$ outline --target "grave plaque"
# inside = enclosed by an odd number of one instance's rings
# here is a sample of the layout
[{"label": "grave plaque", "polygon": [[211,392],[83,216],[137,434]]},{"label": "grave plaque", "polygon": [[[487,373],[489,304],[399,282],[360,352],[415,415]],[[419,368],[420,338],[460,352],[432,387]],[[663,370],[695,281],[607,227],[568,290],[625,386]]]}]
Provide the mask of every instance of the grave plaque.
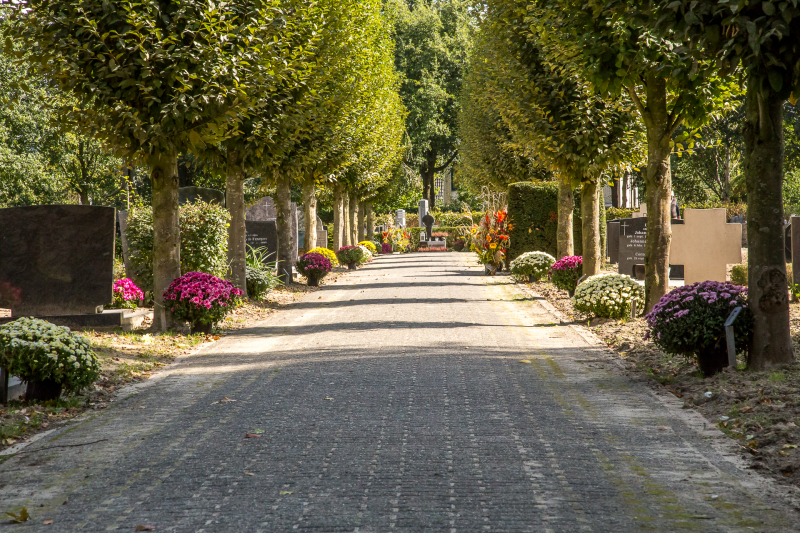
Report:
[{"label": "grave plaque", "polygon": [[247,220],[245,223],[246,227],[246,244],[256,249],[265,248],[268,253],[267,261],[272,262],[276,260],[277,254],[277,227],[275,221],[251,221]]},{"label": "grave plaque", "polygon": [[114,249],[116,224],[114,207],[71,205],[41,205],[0,209],[0,308],[10,308],[13,316],[49,316],[96,313],[99,306],[112,303]]},{"label": "grave plaque", "polygon": [[224,206],[225,204],[225,196],[224,192],[215,189],[191,186],[187,187],[182,187],[178,189],[179,195],[179,204],[183,205],[187,203],[192,203],[200,201],[217,204]]},{"label": "grave plaque", "polygon": [[619,220],[615,220],[607,222],[607,250],[610,264],[617,264],[619,261],[619,252],[620,224]]},{"label": "grave plaque", "polygon": [[618,273],[636,278],[635,265],[640,264],[644,264],[645,256],[646,232],[646,218],[638,218],[623,219],[619,220]]}]

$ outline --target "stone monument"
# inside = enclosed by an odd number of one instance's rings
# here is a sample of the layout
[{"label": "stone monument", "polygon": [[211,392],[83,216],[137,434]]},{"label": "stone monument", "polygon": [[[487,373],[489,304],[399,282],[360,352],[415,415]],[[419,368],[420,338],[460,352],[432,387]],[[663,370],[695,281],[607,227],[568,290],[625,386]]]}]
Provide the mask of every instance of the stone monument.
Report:
[{"label": "stone monument", "polygon": [[618,264],[619,260],[619,250],[620,228],[620,220],[612,220],[607,222],[607,249],[609,262],[612,264]]},{"label": "stone monument", "polygon": [[187,187],[182,187],[178,189],[179,195],[179,204],[183,205],[187,203],[192,203],[200,201],[217,204],[225,206],[225,193],[216,189],[190,186]]},{"label": "stone monument", "polygon": [[277,257],[278,243],[277,228],[275,220],[259,221],[245,220],[246,230],[246,244],[255,249],[264,248],[267,253],[266,261],[270,262],[275,261]]},{"label": "stone monument", "polygon": [[[253,221],[264,222],[271,221],[276,222],[277,218],[277,209],[273,199],[270,197],[263,197],[246,210],[246,221]],[[290,259],[292,266],[296,262],[300,245],[298,231],[298,211],[297,204],[293,202],[290,205],[290,230],[294,238],[294,245],[292,248],[292,253]],[[254,239],[258,237],[253,236]]]},{"label": "stone monument", "polygon": [[396,211],[396,224],[397,228],[404,228],[406,223],[405,221],[405,217],[406,213],[404,210],[400,209]]},{"label": "stone monument", "polygon": [[429,213],[428,200],[424,199],[419,201],[418,218],[418,223],[421,225],[425,225],[423,220],[425,216]]},{"label": "stone monument", "polygon": [[742,225],[737,223],[727,223],[726,209],[687,209],[683,212],[685,224],[672,226],[672,240],[670,252],[670,262],[684,265],[685,274],[684,278],[685,284],[706,281],[725,281],[727,276],[727,265],[742,263],[741,244]]},{"label": "stone monument", "polygon": [[647,214],[647,206],[645,203],[641,203],[639,207],[639,211],[638,212],[634,212],[633,211],[632,218],[645,218],[646,220]]},{"label": "stone monument", "polygon": [[114,249],[116,228],[114,207],[72,205],[40,205],[0,209],[0,304],[0,308],[11,308],[13,317],[92,314],[100,312],[100,306],[112,303]]}]

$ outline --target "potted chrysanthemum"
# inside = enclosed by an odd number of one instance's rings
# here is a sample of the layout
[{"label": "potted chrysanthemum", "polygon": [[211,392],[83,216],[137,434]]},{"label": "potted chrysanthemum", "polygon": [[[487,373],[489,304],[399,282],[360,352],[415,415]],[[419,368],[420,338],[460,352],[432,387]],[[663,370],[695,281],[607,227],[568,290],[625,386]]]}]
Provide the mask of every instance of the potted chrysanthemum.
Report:
[{"label": "potted chrysanthemum", "polygon": [[140,288],[129,278],[123,278],[115,281],[113,285],[113,300],[109,308],[120,309],[133,309],[137,307],[139,302],[144,299],[144,295]]},{"label": "potted chrysanthemum", "polygon": [[342,264],[346,264],[349,270],[355,270],[358,264],[362,263],[364,259],[364,248],[357,246],[342,246],[336,253],[338,261]]},{"label": "potted chrysanthemum", "polygon": [[213,325],[223,319],[233,306],[237,304],[244,293],[230,282],[209,274],[198,272],[189,272],[174,280],[164,294],[164,300],[171,303],[171,309],[177,319],[188,321],[192,333],[210,333]]},{"label": "potted chrysanthemum", "polygon": [[314,252],[310,252],[305,254],[299,258],[296,263],[296,267],[299,273],[307,278],[308,285],[315,287],[319,285],[319,281],[328,273],[330,272],[332,268],[330,260],[322,254]]},{"label": "potted chrysanthemum", "polygon": [[567,291],[570,297],[573,298],[578,279],[580,278],[582,267],[582,256],[565,256],[555,262],[550,268],[550,279],[557,288]]}]

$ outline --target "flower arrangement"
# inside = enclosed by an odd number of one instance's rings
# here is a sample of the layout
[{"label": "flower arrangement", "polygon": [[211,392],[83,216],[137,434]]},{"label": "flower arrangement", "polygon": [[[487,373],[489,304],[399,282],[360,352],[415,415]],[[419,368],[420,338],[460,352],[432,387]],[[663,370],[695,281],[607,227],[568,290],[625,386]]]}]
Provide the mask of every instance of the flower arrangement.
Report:
[{"label": "flower arrangement", "polygon": [[453,249],[458,252],[460,252],[464,249],[465,245],[466,244],[464,239],[462,238],[458,238],[453,244]]},{"label": "flower arrangement", "polygon": [[330,260],[322,254],[313,252],[309,252],[298,258],[296,265],[298,272],[307,278],[309,286],[318,286],[319,280],[323,278],[326,274],[330,272],[332,268]]},{"label": "flower arrangement", "polygon": [[[76,391],[90,385],[100,377],[100,366],[88,340],[84,337],[70,332],[69,328],[54,325],[44,320],[24,317],[0,326],[0,366],[29,384],[26,399],[47,400],[59,398],[62,389]],[[50,385],[42,387],[41,382]]]},{"label": "flower arrangement", "polygon": [[568,291],[569,295],[573,296],[578,280],[581,274],[582,266],[582,256],[565,256],[555,262],[550,269],[550,279],[557,288]]},{"label": "flower arrangement", "polygon": [[480,226],[473,226],[472,232],[474,237],[471,248],[478,256],[480,262],[489,266],[489,272],[493,274],[497,269],[505,257],[508,244],[507,212],[503,210],[498,211],[490,211],[482,218]]},{"label": "flower arrangement", "polygon": [[189,322],[192,331],[209,332],[213,325],[223,319],[233,306],[238,304],[243,291],[228,281],[216,277],[212,275],[198,272],[190,272],[174,280],[163,295],[165,302],[171,302],[171,309],[174,313],[176,318]]},{"label": "flower arrangement", "polygon": [[113,287],[113,301],[109,308],[122,309],[133,309],[137,307],[139,301],[144,299],[144,294],[135,284],[131,279],[127,278],[115,280]]},{"label": "flower arrangement", "polygon": [[310,250],[306,253],[318,253],[322,255],[330,261],[332,269],[340,265],[338,261],[335,253],[331,250],[327,248],[322,247],[318,247]]},{"label": "flower arrangement", "polygon": [[547,274],[551,267],[555,262],[555,258],[547,253],[538,251],[524,253],[517,257],[509,264],[511,273],[516,276],[526,278],[531,282],[538,281]]},{"label": "flower arrangement", "polygon": [[586,313],[591,313],[598,317],[618,319],[631,316],[632,301],[636,301],[637,315],[643,314],[644,306],[644,287],[640,285],[630,276],[617,274],[600,274],[586,278],[576,289],[574,300],[576,309]]},{"label": "flower arrangement", "polygon": [[391,254],[392,252],[392,248],[391,244],[385,242],[381,244],[381,253],[384,254]]},{"label": "flower arrangement", "polygon": [[377,253],[377,249],[375,245],[370,241],[363,241],[358,243],[358,245],[363,246],[373,255]]},{"label": "flower arrangement", "polygon": [[355,269],[355,265],[362,263],[364,260],[364,248],[357,246],[342,246],[336,253],[337,258],[340,263],[348,265],[348,268]]},{"label": "flower arrangement", "polygon": [[410,247],[411,237],[409,233],[401,229],[396,229],[388,231],[382,233],[383,243],[387,243],[391,245],[401,252],[404,253],[408,252]]},{"label": "flower arrangement", "polygon": [[743,309],[734,323],[734,334],[737,351],[746,353],[753,328],[753,317],[748,305],[747,288],[727,282],[705,281],[673,289],[659,300],[650,313],[645,316],[649,327],[646,337],[652,338],[653,342],[667,353],[680,354],[690,359],[695,359],[704,375],[708,376],[720,371],[728,364],[727,348],[724,324],[731,311],[738,306]]}]

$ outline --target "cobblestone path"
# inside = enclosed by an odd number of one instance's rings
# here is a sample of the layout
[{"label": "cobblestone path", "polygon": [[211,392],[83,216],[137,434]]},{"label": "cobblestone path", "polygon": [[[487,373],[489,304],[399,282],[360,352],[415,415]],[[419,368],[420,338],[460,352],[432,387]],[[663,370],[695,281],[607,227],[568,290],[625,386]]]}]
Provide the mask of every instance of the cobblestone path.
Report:
[{"label": "cobblestone path", "polygon": [[1,531],[134,531],[137,525],[153,525],[156,531],[205,532],[282,532],[300,530],[357,532],[488,531],[574,532],[685,531],[799,531],[797,514],[759,478],[722,453],[729,444],[714,428],[703,431],[702,420],[630,379],[572,326],[561,326],[539,301],[521,299],[507,278],[484,278],[469,254],[441,253],[385,256],[256,327],[231,334],[200,355],[193,356],[107,409],[42,439],[0,465],[0,511],[26,504],[34,518],[24,525],[0,525]]}]

